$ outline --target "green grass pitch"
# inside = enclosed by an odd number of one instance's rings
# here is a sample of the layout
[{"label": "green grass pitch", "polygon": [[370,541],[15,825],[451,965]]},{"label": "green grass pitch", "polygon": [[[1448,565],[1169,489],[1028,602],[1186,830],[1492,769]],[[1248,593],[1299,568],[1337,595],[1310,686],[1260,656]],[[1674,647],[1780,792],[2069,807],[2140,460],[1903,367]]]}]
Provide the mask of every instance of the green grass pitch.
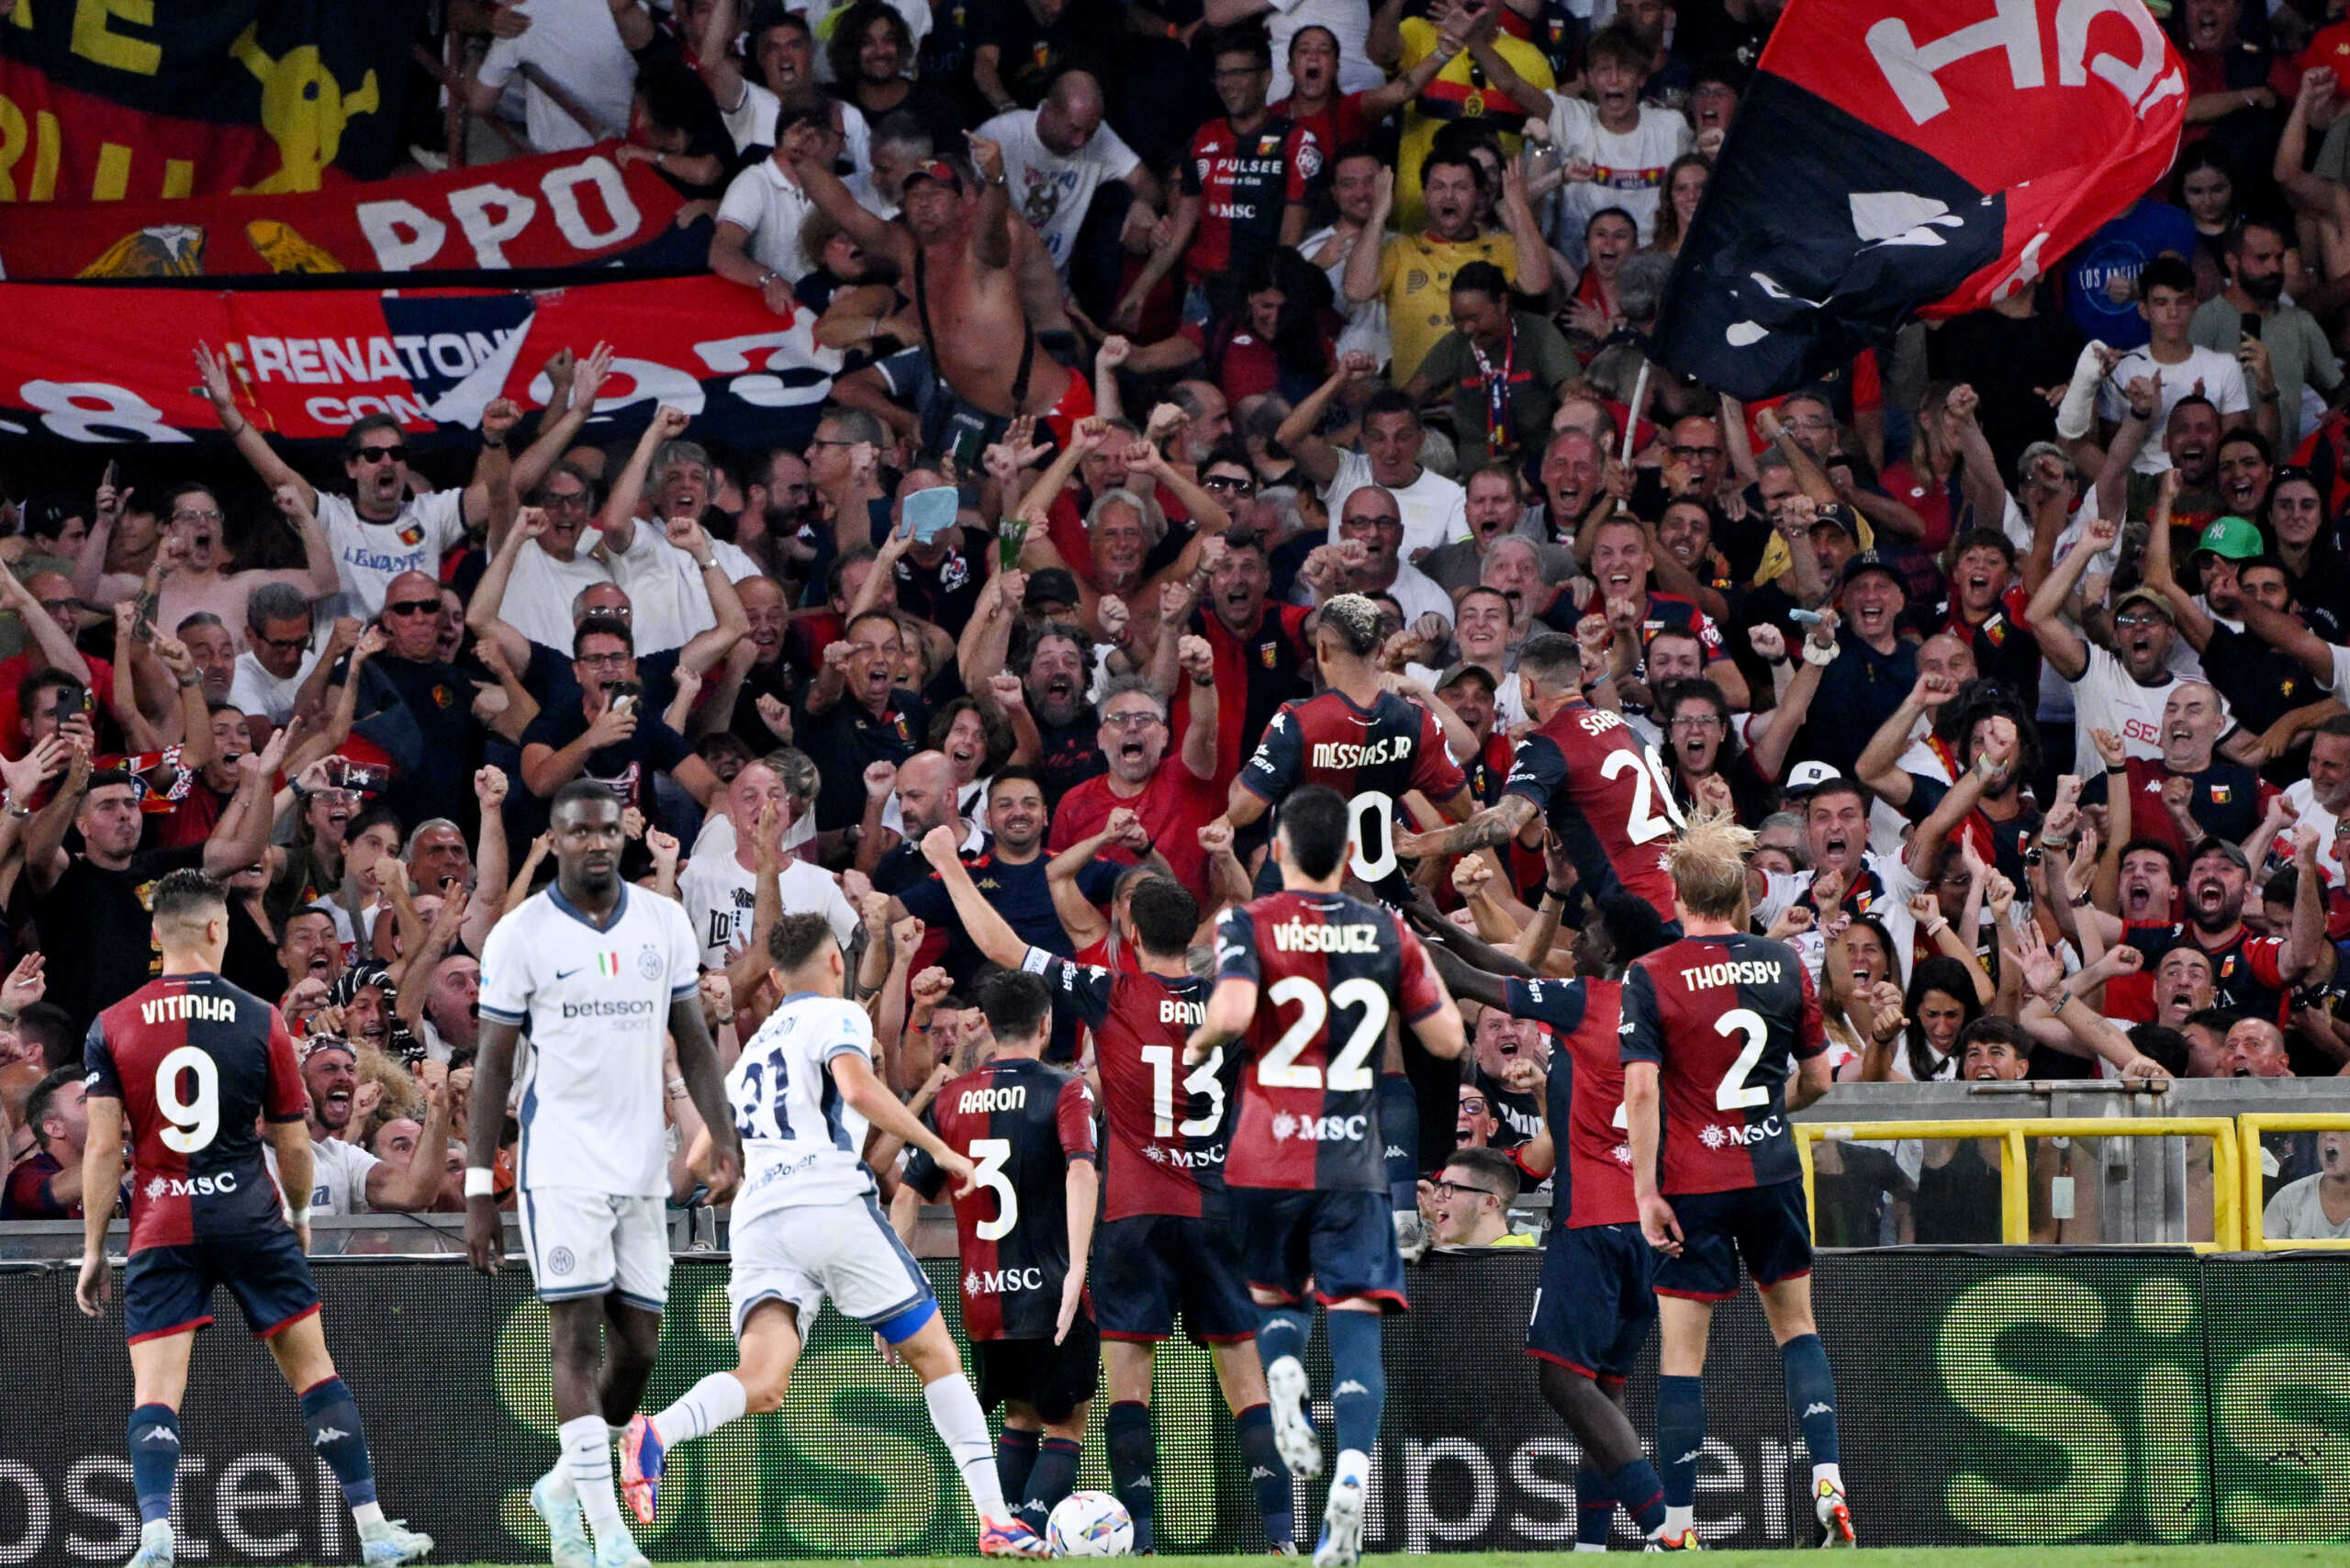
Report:
[{"label": "green grass pitch", "polygon": [[[1867,1551],[1868,1568],[2343,1568],[2350,1563],[2350,1543],[2283,1545],[2252,1544],[2212,1545],[1958,1548],[1891,1548]],[[1401,1568],[1562,1568],[1572,1559],[1562,1552],[1404,1555],[1367,1554],[1365,1560]],[[853,1561],[869,1561],[879,1568],[967,1568],[979,1559],[891,1557],[868,1560],[810,1560],[810,1568],[838,1568]],[[1785,1551],[1704,1553],[1707,1562],[1723,1568],[1756,1568],[1787,1562]],[[1242,1559],[1225,1556],[1166,1556],[1150,1559],[1155,1568],[1231,1568]],[[439,1568],[528,1568],[528,1564],[442,1564]],[[732,1568],[729,1564],[664,1565],[667,1568]]]}]

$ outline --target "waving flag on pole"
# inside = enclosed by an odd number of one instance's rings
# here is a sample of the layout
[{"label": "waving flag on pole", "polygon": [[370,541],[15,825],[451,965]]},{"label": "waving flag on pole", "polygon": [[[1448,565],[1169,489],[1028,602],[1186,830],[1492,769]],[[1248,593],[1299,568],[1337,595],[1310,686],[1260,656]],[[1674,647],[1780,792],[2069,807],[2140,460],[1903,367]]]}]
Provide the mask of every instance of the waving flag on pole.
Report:
[{"label": "waving flag on pole", "polygon": [[1669,282],[1656,339],[1666,365],[1743,398],[1781,394],[1882,342],[1910,316],[1947,317],[1986,306],[2021,288],[2157,182],[2171,165],[2184,119],[2186,84],[2178,58],[2141,0],[1791,0],[1762,56]]}]

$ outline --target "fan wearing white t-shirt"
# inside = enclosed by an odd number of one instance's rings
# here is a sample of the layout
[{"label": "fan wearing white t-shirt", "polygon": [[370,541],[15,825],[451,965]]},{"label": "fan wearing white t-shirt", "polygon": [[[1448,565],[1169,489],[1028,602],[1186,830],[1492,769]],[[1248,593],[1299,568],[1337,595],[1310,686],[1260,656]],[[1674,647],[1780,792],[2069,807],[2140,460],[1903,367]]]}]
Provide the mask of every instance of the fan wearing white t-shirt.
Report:
[{"label": "fan wearing white t-shirt", "polygon": [[260,431],[238,408],[229,362],[199,344],[196,358],[205,390],[223,428],[269,491],[291,485],[300,504],[316,517],[332,547],[341,593],[319,606],[323,616],[372,620],[382,611],[386,587],[405,572],[421,572],[437,579],[442,555],[465,538],[469,524],[487,524],[492,519],[494,491],[503,492],[510,508],[511,459],[505,447],[506,432],[513,423],[511,405],[499,400],[484,412],[483,446],[472,481],[462,490],[428,491],[410,499],[407,438],[397,420],[389,414],[370,414],[349,426],[342,442],[344,468],[354,488],[352,497],[320,492],[279,457]]},{"label": "fan wearing white t-shirt", "polygon": [[1632,60],[1613,37],[1604,45],[1596,39],[1587,62],[1587,78],[1596,102],[1552,92],[1546,128],[1562,162],[1583,177],[1569,181],[1561,193],[1552,225],[1556,242],[1572,262],[1583,261],[1583,236],[1590,218],[1604,207],[1619,207],[1634,219],[1641,244],[1651,242],[1665,169],[1695,144],[1690,124],[1681,112],[1640,102],[1639,95],[1648,67]]},{"label": "fan wearing white t-shirt", "polygon": [[[2073,771],[2086,778],[2104,770],[2093,734],[2102,729],[2121,739],[2126,756],[2153,760],[2163,756],[2161,722],[2169,692],[2183,678],[2177,656],[2185,650],[2169,600],[2156,589],[2139,586],[2121,595],[2112,608],[2112,629],[2118,653],[2096,646],[2063,618],[2065,607],[2090,560],[2113,547],[2119,529],[2114,520],[2097,516],[2085,523],[2081,544],[2058,563],[2032,597],[2023,617],[2050,666],[2071,684],[2076,712],[2076,755]],[[2220,754],[2256,767],[2262,760],[2258,738],[2234,725],[2222,701],[2221,715],[2229,720]]]},{"label": "fan wearing white t-shirt", "polygon": [[[759,824],[762,813],[773,812],[769,830],[780,840],[813,804],[795,798],[776,769],[761,759],[746,763],[727,788],[723,812],[733,830],[731,853],[695,855],[679,879],[679,894],[692,921],[704,970],[724,970],[738,960],[735,949],[755,938]],[[852,942],[858,919],[833,876],[790,854],[778,844],[776,852],[783,860],[777,872],[779,914],[815,913],[824,914],[844,949]],[[768,958],[754,946],[745,950],[746,974],[753,983],[765,975]]]},{"label": "fan wearing white t-shirt", "polygon": [[[2123,390],[2134,380],[2158,381],[2160,403],[2152,424],[2154,431],[2166,431],[2174,406],[2190,394],[2201,395],[2214,406],[2225,429],[2255,423],[2273,445],[2277,437],[2273,386],[2255,410],[2242,367],[2233,356],[2192,343],[2188,331],[2198,302],[2192,268],[2186,261],[2167,254],[2149,262],[2137,277],[2138,312],[2150,327],[2151,342],[2124,354],[2098,386],[2098,412],[2105,442],[2109,446],[2127,409]],[[2171,466],[2170,455],[2160,442],[2151,441],[2140,448],[2132,465],[2136,473],[2156,476]]]},{"label": "fan wearing white t-shirt", "polygon": [[1334,375],[1291,412],[1275,437],[1321,490],[1329,521],[1329,542],[1339,542],[1339,521],[1348,498],[1360,488],[1376,485],[1393,496],[1404,527],[1401,558],[1407,562],[1427,552],[1469,537],[1463,487],[1425,467],[1419,460],[1424,430],[1416,403],[1400,389],[1384,386],[1370,398],[1361,419],[1360,452],[1337,448],[1319,432],[1324,413],[1339,390],[1350,380],[1368,380],[1378,369],[1366,354],[1343,355]]},{"label": "fan wearing white t-shirt", "polygon": [[978,134],[1002,145],[1009,198],[1013,208],[1036,230],[1058,272],[1066,278],[1075,241],[1099,186],[1122,181],[1132,188],[1136,201],[1155,209],[1162,198],[1161,188],[1136,154],[1102,119],[1103,105],[1100,84],[1089,72],[1070,71],[1059,75],[1037,108],[1005,111],[982,124]]}]

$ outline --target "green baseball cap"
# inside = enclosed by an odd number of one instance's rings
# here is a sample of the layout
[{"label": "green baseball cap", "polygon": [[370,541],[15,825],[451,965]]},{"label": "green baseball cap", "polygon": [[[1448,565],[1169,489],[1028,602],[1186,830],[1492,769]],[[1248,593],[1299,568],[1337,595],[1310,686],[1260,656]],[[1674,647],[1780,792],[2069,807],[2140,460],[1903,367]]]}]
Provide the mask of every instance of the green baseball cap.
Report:
[{"label": "green baseball cap", "polygon": [[2237,562],[2251,561],[2265,554],[2264,541],[2256,526],[2240,516],[2222,516],[2216,519],[2202,532],[2195,547],[2195,553],[2210,552]]}]

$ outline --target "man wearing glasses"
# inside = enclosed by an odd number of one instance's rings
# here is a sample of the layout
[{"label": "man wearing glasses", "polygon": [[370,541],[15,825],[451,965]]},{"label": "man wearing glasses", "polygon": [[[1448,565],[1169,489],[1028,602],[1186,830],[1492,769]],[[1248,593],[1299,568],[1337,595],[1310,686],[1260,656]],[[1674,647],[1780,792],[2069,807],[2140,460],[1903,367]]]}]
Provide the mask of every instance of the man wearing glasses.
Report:
[{"label": "man wearing glasses", "polygon": [[[165,502],[166,529],[163,543],[146,579],[144,590],[156,596],[151,618],[158,626],[175,627],[191,616],[208,612],[231,630],[247,624],[250,595],[265,585],[286,585],[306,595],[306,602],[330,599],[341,590],[333,548],[319,521],[291,486],[276,486],[276,506],[301,543],[306,566],[295,570],[233,569],[226,538],[224,511],[218,497],[207,486],[190,482],[175,487]],[[106,604],[129,593],[101,599]]]},{"label": "man wearing glasses", "polygon": [[469,823],[478,812],[470,780],[478,764],[483,732],[470,715],[471,684],[460,671],[439,658],[442,603],[437,578],[415,570],[395,577],[388,583],[379,622],[365,633],[352,652],[343,680],[361,680],[352,733],[382,749],[395,766],[380,802],[407,823],[444,816]]},{"label": "man wearing glasses", "polygon": [[548,708],[533,722],[522,736],[521,771],[528,789],[542,799],[551,799],[575,779],[584,777],[609,784],[624,805],[634,805],[651,822],[659,820],[653,782],[656,774],[666,773],[705,807],[719,790],[716,776],[663,714],[644,711],[644,692],[627,622],[596,615],[582,622],[574,635],[574,669],[582,694],[579,705],[568,711]]},{"label": "man wearing glasses", "polygon": [[411,498],[407,438],[397,417],[370,413],[351,425],[342,442],[344,469],[353,487],[351,496],[319,491],[279,456],[260,431],[237,406],[237,389],[228,359],[200,343],[194,353],[205,393],[239,451],[274,496],[290,486],[293,494],[280,505],[314,516],[331,545],[341,594],[331,603],[331,614],[373,618],[383,610],[390,585],[405,572],[437,575],[442,556],[477,525],[501,531],[515,510],[515,467],[505,442],[520,411],[506,398],[493,401],[482,415],[483,445],[471,483],[462,489],[430,490]]},{"label": "man wearing glasses", "polygon": [[1433,1182],[1423,1182],[1423,1208],[1428,1217],[1437,1249],[1505,1247],[1531,1248],[1535,1243],[1533,1236],[1512,1233],[1508,1222],[1508,1210],[1522,1185],[1516,1166],[1507,1154],[1490,1148],[1468,1148],[1454,1154]]}]

